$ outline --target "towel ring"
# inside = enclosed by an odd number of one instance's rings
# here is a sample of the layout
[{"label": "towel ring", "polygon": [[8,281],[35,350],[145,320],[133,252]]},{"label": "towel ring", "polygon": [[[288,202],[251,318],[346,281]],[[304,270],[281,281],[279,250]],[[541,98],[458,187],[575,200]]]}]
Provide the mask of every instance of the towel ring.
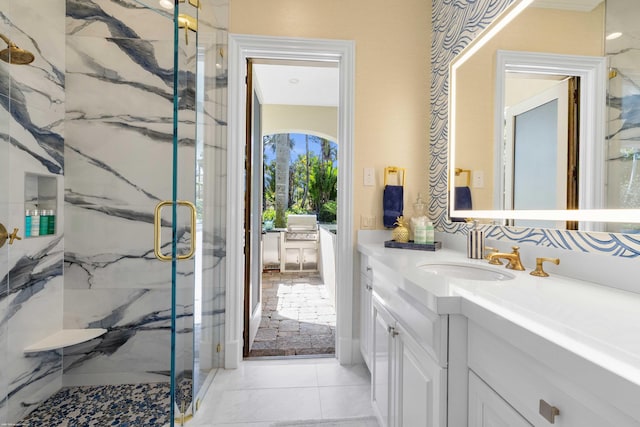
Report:
[{"label": "towel ring", "polygon": [[458,168],[455,168],[455,176],[459,176],[464,173],[467,175],[466,184],[467,188],[471,186],[471,170]]},{"label": "towel ring", "polygon": [[388,185],[387,184],[387,179],[388,175],[393,174],[397,174],[402,171],[402,184],[400,185],[404,186],[405,184],[405,176],[406,178],[405,168],[401,168],[394,166],[389,166],[384,169],[384,186]]}]

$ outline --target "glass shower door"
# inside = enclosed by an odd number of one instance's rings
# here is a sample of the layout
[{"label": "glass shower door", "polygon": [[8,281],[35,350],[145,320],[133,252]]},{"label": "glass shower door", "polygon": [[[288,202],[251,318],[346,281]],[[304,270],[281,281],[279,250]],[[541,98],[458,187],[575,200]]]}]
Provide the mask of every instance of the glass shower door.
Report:
[{"label": "glass shower door", "polygon": [[173,421],[179,425],[193,416],[200,406],[201,399],[217,368],[221,363],[221,335],[224,295],[221,288],[223,271],[220,261],[220,253],[224,186],[219,177],[223,172],[226,155],[220,148],[220,133],[214,117],[218,108],[216,76],[223,58],[218,43],[213,10],[195,0],[179,3],[174,12],[174,120],[172,180],[173,196],[171,201],[172,283],[173,296],[172,331],[172,373]]}]

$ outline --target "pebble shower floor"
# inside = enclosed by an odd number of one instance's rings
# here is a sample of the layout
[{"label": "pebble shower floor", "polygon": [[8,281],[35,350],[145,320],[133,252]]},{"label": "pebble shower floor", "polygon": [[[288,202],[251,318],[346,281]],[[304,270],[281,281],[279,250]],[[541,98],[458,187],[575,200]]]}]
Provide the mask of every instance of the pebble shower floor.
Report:
[{"label": "pebble shower floor", "polygon": [[22,427],[103,427],[109,426],[128,427],[140,426],[149,427],[160,427],[166,425],[169,421],[169,383],[154,383],[148,384],[109,385],[71,387],[63,388],[44,402],[24,419],[15,425]]}]

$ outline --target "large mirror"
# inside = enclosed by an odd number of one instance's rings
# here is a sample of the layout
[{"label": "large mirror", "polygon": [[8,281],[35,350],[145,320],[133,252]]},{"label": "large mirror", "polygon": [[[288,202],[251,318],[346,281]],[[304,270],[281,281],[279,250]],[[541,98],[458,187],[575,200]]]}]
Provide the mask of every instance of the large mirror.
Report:
[{"label": "large mirror", "polygon": [[640,33],[635,22],[640,15],[640,2],[636,0],[520,0],[515,2],[451,64],[449,173],[450,191],[449,205],[452,218],[498,218],[511,225],[623,232],[640,232],[640,116],[639,86],[640,62],[636,52],[640,46]]}]

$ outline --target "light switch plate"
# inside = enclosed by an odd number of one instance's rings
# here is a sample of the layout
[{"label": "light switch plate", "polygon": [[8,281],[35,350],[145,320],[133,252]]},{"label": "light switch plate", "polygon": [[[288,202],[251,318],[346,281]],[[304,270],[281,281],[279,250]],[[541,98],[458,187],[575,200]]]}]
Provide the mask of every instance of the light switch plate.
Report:
[{"label": "light switch plate", "polygon": [[484,172],[480,170],[475,170],[477,171],[473,171],[473,187],[476,188],[484,188]]},{"label": "light switch plate", "polygon": [[366,186],[375,186],[375,172],[374,168],[364,168],[363,179],[363,185]]}]

